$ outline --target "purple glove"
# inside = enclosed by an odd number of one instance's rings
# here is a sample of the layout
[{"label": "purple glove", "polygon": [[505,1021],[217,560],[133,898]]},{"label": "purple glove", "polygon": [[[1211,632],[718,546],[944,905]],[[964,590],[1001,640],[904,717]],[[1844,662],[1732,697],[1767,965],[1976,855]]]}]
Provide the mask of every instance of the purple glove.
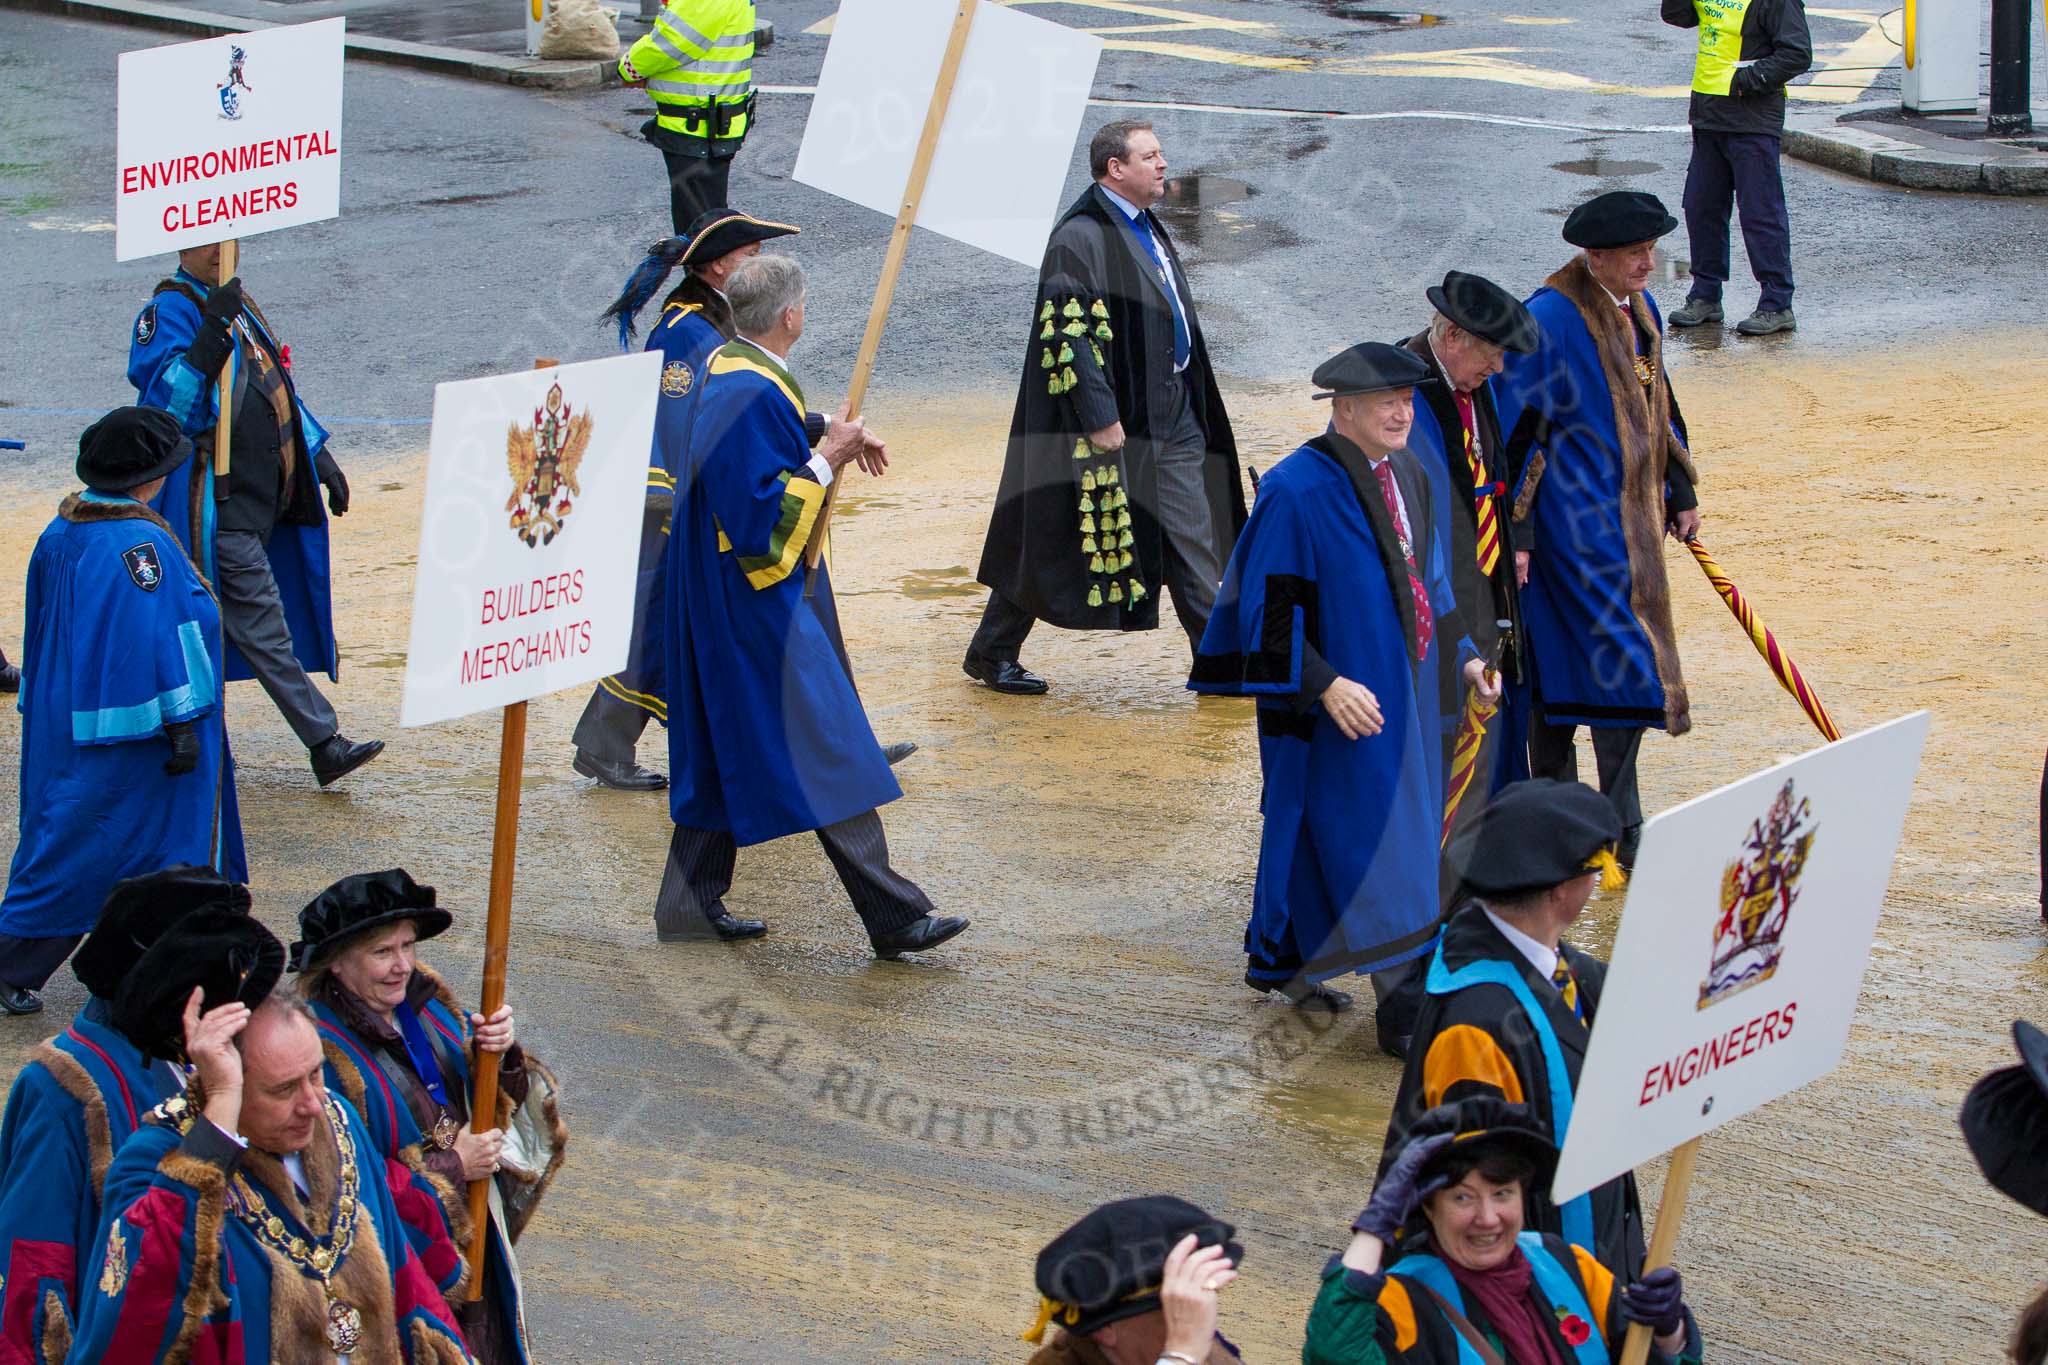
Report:
[{"label": "purple glove", "polygon": [[1431,1157],[1454,1140],[1454,1134],[1444,1133],[1421,1138],[1408,1144],[1374,1190],[1366,1207],[1352,1224],[1352,1231],[1370,1235],[1387,1245],[1393,1245],[1402,1228],[1423,1199],[1447,1183],[1441,1175],[1421,1182],[1420,1173]]},{"label": "purple glove", "polygon": [[1641,1279],[1626,1286],[1621,1292],[1620,1314],[1625,1322],[1646,1324],[1660,1337],[1682,1330],[1685,1322],[1685,1306],[1682,1299],[1682,1284],[1679,1272],[1673,1267],[1663,1267],[1645,1272]]}]

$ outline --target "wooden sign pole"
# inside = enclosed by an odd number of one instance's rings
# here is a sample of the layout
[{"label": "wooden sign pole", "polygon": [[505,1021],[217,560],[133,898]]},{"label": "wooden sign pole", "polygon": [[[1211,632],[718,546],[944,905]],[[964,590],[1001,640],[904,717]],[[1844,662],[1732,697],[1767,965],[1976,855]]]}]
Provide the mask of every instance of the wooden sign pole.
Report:
[{"label": "wooden sign pole", "polygon": [[[1645,1271],[1671,1265],[1687,1200],[1701,1139],[1695,1138],[1672,1150],[1652,1237],[1644,1266]],[[1619,1365],[1646,1365],[1652,1341],[1652,1329],[1645,1324],[1632,1324],[1628,1329]]]},{"label": "wooden sign pole", "polygon": [[[220,375],[218,385],[218,415],[214,434],[213,467],[216,485],[225,485],[230,471],[230,450],[233,414],[233,380],[241,357],[237,337],[240,320],[231,320],[229,327],[230,343],[229,358]],[[237,274],[239,262],[238,239],[229,239],[220,243],[215,287],[225,284]],[[225,492],[225,488],[217,486],[215,492],[216,499]]]},{"label": "wooden sign pole", "polygon": [[[849,414],[859,417],[896,287],[979,0],[958,0],[956,13],[892,235],[849,386],[847,400]],[[814,570],[819,561],[841,481],[835,478],[806,551],[806,564]],[[805,587],[808,596],[815,578]]]},{"label": "wooden sign pole", "polygon": [[[506,706],[503,713],[487,909],[485,958],[479,1011],[487,1019],[504,1004],[512,893],[515,875],[528,704],[523,700]],[[471,1274],[469,1302],[481,1300],[489,1235],[489,1193],[492,1175],[471,1182],[468,1193],[473,1232],[467,1250]],[[501,1054],[475,1049],[475,1070],[469,1127],[474,1132],[488,1131],[495,1123]],[[560,363],[552,358],[536,360],[534,369],[551,369]]]}]

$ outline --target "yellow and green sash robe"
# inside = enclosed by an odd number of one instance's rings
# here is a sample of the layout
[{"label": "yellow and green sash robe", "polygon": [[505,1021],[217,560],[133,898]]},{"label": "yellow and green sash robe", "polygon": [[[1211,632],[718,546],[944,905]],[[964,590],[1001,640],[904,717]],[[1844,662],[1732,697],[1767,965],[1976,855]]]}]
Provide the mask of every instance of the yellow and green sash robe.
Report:
[{"label": "yellow and green sash robe", "polygon": [[[693,415],[677,486],[668,564],[666,634],[672,817],[683,828],[729,832],[741,846],[821,828],[872,810],[900,796],[829,627],[831,590],[823,558],[814,572],[804,564],[827,494],[811,473],[802,391],[780,360],[740,338],[718,350]],[[812,602],[805,599],[807,576],[819,575]]]}]

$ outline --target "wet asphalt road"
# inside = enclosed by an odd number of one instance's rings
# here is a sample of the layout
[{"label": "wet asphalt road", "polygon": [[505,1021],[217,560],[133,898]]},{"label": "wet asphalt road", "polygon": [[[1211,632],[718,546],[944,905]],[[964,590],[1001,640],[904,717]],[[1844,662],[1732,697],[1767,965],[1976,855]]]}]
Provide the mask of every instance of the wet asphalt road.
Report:
[{"label": "wet asphalt road", "polygon": [[[1087,1203],[1153,1188],[1181,1190],[1243,1223],[1253,1259],[1229,1309],[1261,1361],[1292,1350],[1319,1262],[1363,1197],[1397,1072],[1352,1030],[1315,1038],[1235,985],[1256,828],[1257,769],[1242,710],[1186,698],[1177,639],[1034,641],[1061,690],[1035,707],[968,690],[951,668],[980,599],[969,581],[1029,305],[1030,271],[921,233],[912,252],[869,405],[901,458],[892,482],[847,504],[842,606],[878,731],[924,742],[886,819],[903,865],[977,929],[922,967],[872,965],[823,859],[803,840],[747,854],[733,908],[772,920],[776,932],[745,949],[654,947],[645,922],[667,828],[660,800],[592,792],[565,769],[577,696],[535,706],[512,992],[528,1038],[564,1075],[576,1136],[570,1165],[523,1252],[545,1359],[653,1361],[1021,1359],[1031,1252]],[[1174,27],[1120,38],[1176,49],[1108,53],[1098,98],[1372,117],[1147,108],[1201,207],[1173,219],[1247,451],[1261,464],[1301,434],[1300,376],[1338,346],[1419,326],[1422,288],[1453,266],[1529,289],[1562,260],[1561,215],[1592,191],[1631,185],[1679,198],[1688,38],[1577,0],[1513,19],[1493,4],[1405,30],[1337,16],[1331,4],[1204,0],[1146,7],[1040,6],[1064,23]],[[361,503],[339,530],[347,671],[335,697],[352,732],[394,734],[432,384],[607,350],[593,319],[667,214],[632,92],[545,97],[360,64],[349,67],[343,220],[248,241],[246,278],[292,342],[309,402],[332,418]],[[1873,1020],[1831,1102],[1859,1126],[1867,1155],[1815,1114],[1746,1121],[1709,1158],[1685,1247],[1727,1360],[1984,1358],[2041,1260],[2041,1237],[1976,1188],[1947,1125],[1967,1075],[1999,1061],[2001,1019],[2041,1009],[2040,939],[2008,908],[2026,896],[2028,760],[1963,700],[1923,824],[1873,983]],[[1859,374],[1882,433],[1884,376],[1926,367],[1957,431],[2041,418],[2023,378],[1957,402],[2010,336],[2039,352],[2048,203],[1902,194],[1787,163],[1804,331],[1753,349],[1686,338],[1673,355],[1745,498],[1746,561],[1772,600],[1862,721],[1896,713],[1963,671],[1928,657],[1894,661],[1879,621],[1838,626],[1798,588],[1849,570],[1774,519],[1773,502],[1810,492],[1782,455],[1829,423],[1827,373]],[[112,263],[112,56],[150,35],[0,11],[0,234],[12,325],[0,334],[0,434],[31,441],[3,481],[4,581],[16,582],[89,415],[130,395],[120,375],[129,323],[163,263]],[[402,863],[468,913],[431,955],[459,982],[476,979],[496,727],[482,718],[400,735],[379,765],[318,798],[275,712],[237,693],[237,759],[261,910],[274,926],[334,875]],[[817,396],[845,382],[889,224],[789,181],[806,100],[773,93],[733,178],[736,204],[806,225],[792,249],[812,272],[811,334],[795,359]],[[1809,742],[1749,672],[1715,745],[1651,746],[1645,795],[1663,806]],[[802,34],[830,5],[770,5],[783,37],[758,66],[766,85],[809,85],[825,42]],[[1954,601],[1958,629],[2039,594],[2022,528],[1987,550],[2015,569],[1998,598]],[[2001,672],[2040,657],[2033,628],[1979,642]],[[1868,31],[1867,21],[1815,16],[1824,55]],[[1943,1269],[1899,1265],[1899,1245],[1942,1248]],[[36,1029],[6,1025],[0,1058],[17,1061]],[[1856,484],[1853,447],[1816,497]],[[1680,233],[1660,298],[1683,296]],[[60,975],[51,1022],[80,1002]],[[1832,522],[1891,512],[1820,504]],[[1681,628],[1726,631],[1714,604]],[[1995,451],[1977,468],[1997,498]]]}]

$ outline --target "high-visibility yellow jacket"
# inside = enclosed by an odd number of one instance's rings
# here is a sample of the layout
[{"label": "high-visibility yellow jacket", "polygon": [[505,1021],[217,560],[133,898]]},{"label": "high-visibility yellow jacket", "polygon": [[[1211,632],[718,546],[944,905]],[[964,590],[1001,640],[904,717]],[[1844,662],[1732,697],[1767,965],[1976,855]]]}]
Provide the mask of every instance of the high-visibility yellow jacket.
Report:
[{"label": "high-visibility yellow jacket", "polygon": [[622,80],[644,81],[656,105],[657,121],[663,132],[702,142],[707,155],[728,155],[736,151],[751,122],[751,74],[756,16],[754,0],[670,0],[648,34],[634,43],[618,64]]}]

